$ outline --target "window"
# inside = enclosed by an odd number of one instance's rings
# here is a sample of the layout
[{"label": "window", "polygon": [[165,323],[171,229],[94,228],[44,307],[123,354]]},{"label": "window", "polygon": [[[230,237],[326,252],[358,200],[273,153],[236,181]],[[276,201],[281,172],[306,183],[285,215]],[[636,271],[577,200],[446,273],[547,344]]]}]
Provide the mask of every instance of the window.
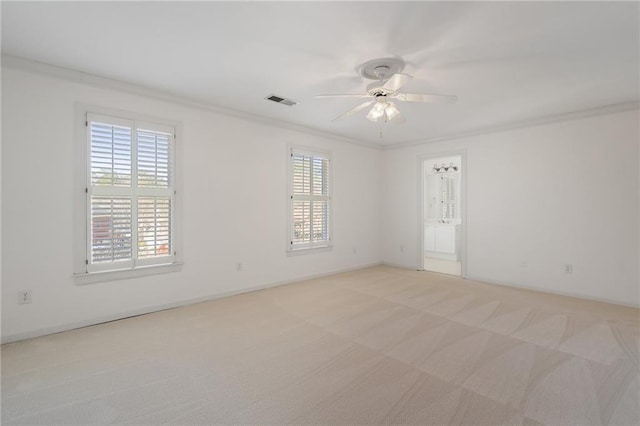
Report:
[{"label": "window", "polygon": [[291,251],[324,247],[329,247],[331,243],[331,232],[330,159],[328,154],[292,148],[290,154],[290,231],[289,251]]},{"label": "window", "polygon": [[175,126],[146,122],[135,119],[90,113],[85,114],[86,137],[83,141],[86,154],[83,169],[85,199],[84,203],[86,228],[84,233],[84,267],[82,273],[129,270],[158,265],[175,264],[177,255],[176,208]]},{"label": "window", "polygon": [[446,219],[453,219],[457,218],[456,186],[456,177],[440,176],[441,213],[441,218]]}]

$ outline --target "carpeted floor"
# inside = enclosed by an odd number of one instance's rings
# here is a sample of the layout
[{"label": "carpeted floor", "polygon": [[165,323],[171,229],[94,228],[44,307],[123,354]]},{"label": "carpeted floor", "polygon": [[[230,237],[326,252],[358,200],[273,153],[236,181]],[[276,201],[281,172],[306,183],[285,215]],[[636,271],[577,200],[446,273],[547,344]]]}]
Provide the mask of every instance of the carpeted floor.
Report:
[{"label": "carpeted floor", "polygon": [[585,425],[636,425],[640,423],[640,345],[639,310],[465,281],[455,277],[380,266],[137,317],[2,346],[2,424],[185,424],[282,424]]}]

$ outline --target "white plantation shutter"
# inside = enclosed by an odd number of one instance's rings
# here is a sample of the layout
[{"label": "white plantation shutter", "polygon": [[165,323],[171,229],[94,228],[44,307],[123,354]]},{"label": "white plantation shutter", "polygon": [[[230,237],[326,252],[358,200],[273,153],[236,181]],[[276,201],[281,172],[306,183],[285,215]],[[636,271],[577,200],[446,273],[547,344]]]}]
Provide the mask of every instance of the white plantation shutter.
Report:
[{"label": "white plantation shutter", "polygon": [[138,186],[143,187],[147,187],[168,188],[170,183],[170,161],[171,135],[169,134],[144,130],[138,130],[137,134],[138,146],[137,144],[138,174]]},{"label": "white plantation shutter", "polygon": [[293,172],[293,190],[294,194],[309,194],[310,190],[311,168],[311,158],[300,154],[292,154]]},{"label": "white plantation shutter", "polygon": [[293,200],[293,238],[291,244],[310,243],[311,241],[311,212],[310,201],[303,201]]},{"label": "white plantation shutter", "polygon": [[171,252],[171,199],[168,197],[140,197],[138,200],[138,258],[148,258],[158,256],[168,256]]},{"label": "white plantation shutter", "polygon": [[132,147],[131,144],[132,138],[130,126],[122,126],[97,122],[91,122],[90,131],[91,151],[91,181],[92,185],[110,186],[131,186],[132,175],[131,164]]},{"label": "white plantation shutter", "polygon": [[91,261],[93,263],[116,262],[130,261],[132,253],[132,204],[130,198],[120,197],[105,197],[101,196],[91,198]]},{"label": "white plantation shutter", "polygon": [[330,192],[330,159],[327,154],[308,152],[293,148],[290,153],[291,163],[291,195],[290,250],[323,247],[330,246],[330,205],[331,201]]},{"label": "white plantation shutter", "polygon": [[313,241],[318,242],[329,241],[329,231],[328,208],[329,208],[328,201],[312,201],[312,219]]},{"label": "white plantation shutter", "polygon": [[312,195],[328,196],[328,166],[329,160],[326,158],[321,158],[313,157],[311,162],[312,166]]},{"label": "white plantation shutter", "polygon": [[455,181],[453,178],[445,176],[440,176],[441,182],[440,190],[441,192],[441,217],[445,219],[451,219],[455,218],[457,214],[456,210],[455,189]]},{"label": "white plantation shutter", "polygon": [[133,268],[140,266],[171,263],[175,260],[174,240],[175,197],[174,180],[174,130],[169,127],[92,114],[87,114],[88,141],[89,153],[88,163],[89,171],[87,193],[88,207],[87,272]]}]

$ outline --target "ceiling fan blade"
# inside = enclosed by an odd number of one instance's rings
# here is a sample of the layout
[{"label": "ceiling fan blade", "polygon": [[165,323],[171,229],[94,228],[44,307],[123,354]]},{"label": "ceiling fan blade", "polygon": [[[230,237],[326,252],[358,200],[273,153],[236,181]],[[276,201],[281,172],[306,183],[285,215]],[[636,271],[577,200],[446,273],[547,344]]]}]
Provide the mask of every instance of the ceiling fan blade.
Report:
[{"label": "ceiling fan blade", "polygon": [[420,94],[410,93],[401,93],[390,96],[393,98],[397,99],[401,101],[420,102],[448,103],[452,103],[457,101],[457,96],[449,95]]},{"label": "ceiling fan blade", "polygon": [[367,101],[349,110],[335,118],[331,121],[335,121],[343,119],[348,117],[366,108],[371,105],[376,101],[374,100],[370,101]]},{"label": "ceiling fan blade", "polygon": [[322,94],[320,95],[316,95],[315,98],[362,98],[371,97],[371,95],[367,94]]},{"label": "ceiling fan blade", "polygon": [[411,75],[399,73],[396,73],[387,80],[384,84],[382,88],[390,92],[394,92],[401,88],[413,78]]}]

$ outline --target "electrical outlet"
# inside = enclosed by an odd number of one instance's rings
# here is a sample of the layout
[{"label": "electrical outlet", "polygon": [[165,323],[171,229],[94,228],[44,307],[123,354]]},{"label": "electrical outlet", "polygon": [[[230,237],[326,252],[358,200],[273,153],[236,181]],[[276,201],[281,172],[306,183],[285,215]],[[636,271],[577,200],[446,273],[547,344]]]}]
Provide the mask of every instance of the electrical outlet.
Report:
[{"label": "electrical outlet", "polygon": [[31,290],[23,290],[18,292],[18,303],[21,304],[28,304],[32,303],[32,294]]},{"label": "electrical outlet", "polygon": [[528,261],[526,260],[522,260],[520,264],[520,267],[523,268],[527,268],[528,266]]},{"label": "electrical outlet", "polygon": [[404,247],[402,244],[400,247],[400,252],[403,253],[404,253]]},{"label": "electrical outlet", "polygon": [[564,273],[567,274],[572,274],[573,270],[573,265],[571,264],[565,264],[564,267]]},{"label": "electrical outlet", "polygon": [[352,253],[355,254],[357,253],[357,251],[356,247],[353,247],[352,249]]},{"label": "electrical outlet", "polygon": [[243,271],[243,263],[241,262],[237,262],[236,265],[236,271],[239,272]]}]

